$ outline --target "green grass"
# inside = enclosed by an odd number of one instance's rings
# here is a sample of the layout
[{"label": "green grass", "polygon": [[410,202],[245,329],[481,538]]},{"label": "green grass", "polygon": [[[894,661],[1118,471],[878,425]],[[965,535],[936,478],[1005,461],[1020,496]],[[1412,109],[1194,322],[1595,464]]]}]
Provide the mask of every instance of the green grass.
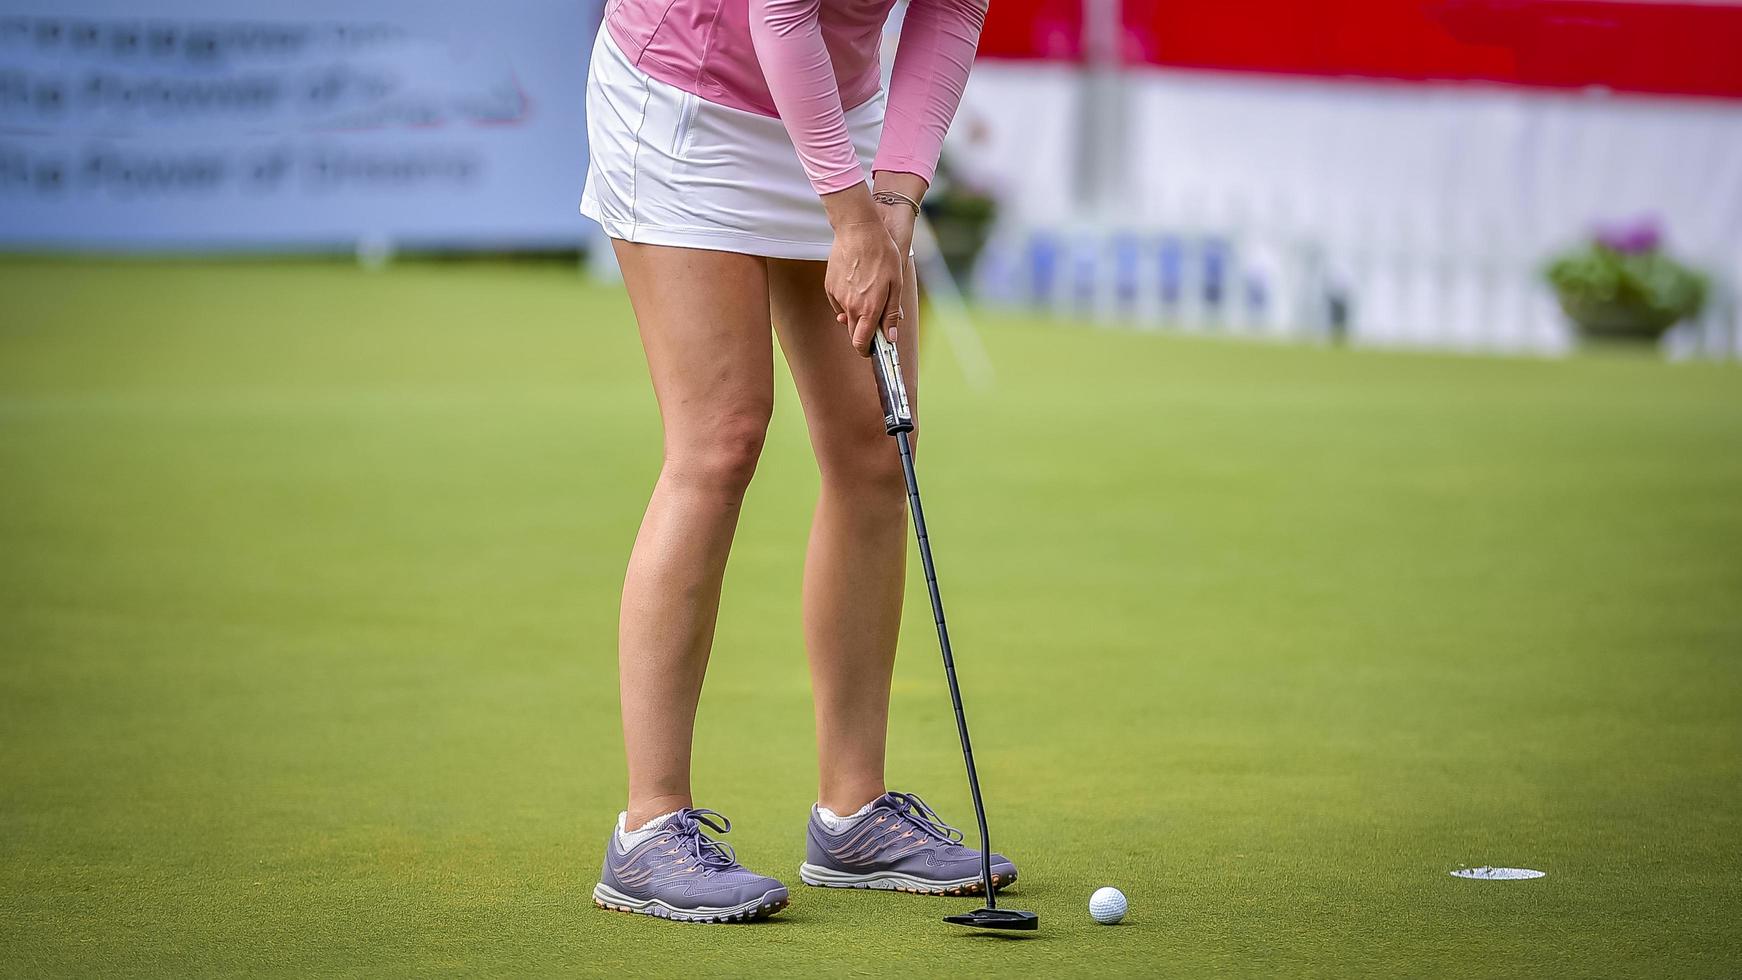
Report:
[{"label": "green grass", "polygon": [[[588,897],[623,788],[612,647],[620,571],[658,462],[657,420],[625,301],[552,266],[415,263],[372,275],[338,263],[68,263],[14,259],[0,265],[0,972],[13,975],[415,974],[902,975],[1735,976],[1742,963],[1742,372],[1613,356],[1542,362],[1285,348],[983,319],[999,380],[992,394],[967,392],[941,344],[928,347],[923,480],[998,843],[1024,870],[1011,903],[1041,912],[1044,930],[1025,940],[962,934],[938,919],[970,902],[806,889],[772,924],[691,928],[594,910]],[[763,466],[744,513],[699,727],[697,794],[738,821],[730,840],[751,865],[794,879],[815,774],[796,590],[815,478],[796,401],[783,386]],[[892,776],[964,825],[972,822],[928,616],[914,575],[895,692]],[[1126,925],[1095,927],[1084,903],[1105,882],[1131,895]],[[1473,863],[1544,868],[1539,882],[1469,882],[1446,872]]]}]

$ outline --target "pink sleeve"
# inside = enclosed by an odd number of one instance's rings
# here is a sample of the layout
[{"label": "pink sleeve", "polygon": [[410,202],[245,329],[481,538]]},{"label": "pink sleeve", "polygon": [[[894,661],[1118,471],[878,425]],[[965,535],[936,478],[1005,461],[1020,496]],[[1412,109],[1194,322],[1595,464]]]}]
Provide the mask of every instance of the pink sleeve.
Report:
[{"label": "pink sleeve", "polygon": [[944,136],[956,112],[971,69],[987,9],[987,0],[911,0],[903,23],[887,101],[885,121],[873,169],[913,173],[931,182],[939,159]]},{"label": "pink sleeve", "polygon": [[748,0],[751,39],[771,95],[808,176],[819,195],[843,190],[867,179],[847,131],[838,85],[818,20],[821,0]]}]

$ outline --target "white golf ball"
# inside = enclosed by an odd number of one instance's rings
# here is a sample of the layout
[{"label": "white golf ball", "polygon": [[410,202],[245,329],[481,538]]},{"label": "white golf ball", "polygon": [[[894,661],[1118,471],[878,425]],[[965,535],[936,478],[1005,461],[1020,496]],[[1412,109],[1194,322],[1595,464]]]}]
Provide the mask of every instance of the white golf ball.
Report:
[{"label": "white golf ball", "polygon": [[1120,923],[1129,909],[1126,897],[1119,889],[1108,886],[1097,889],[1092,895],[1089,901],[1089,911],[1094,920],[1101,924],[1110,925]]}]

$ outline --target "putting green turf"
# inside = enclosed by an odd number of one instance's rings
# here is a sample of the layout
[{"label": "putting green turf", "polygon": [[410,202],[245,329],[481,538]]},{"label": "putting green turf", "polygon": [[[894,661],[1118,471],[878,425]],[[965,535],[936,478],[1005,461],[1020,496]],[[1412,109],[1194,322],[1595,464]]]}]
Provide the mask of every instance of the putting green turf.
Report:
[{"label": "putting green turf", "polygon": [[[927,346],[922,477],[998,845],[1023,866],[1008,903],[1040,912],[1044,929],[1029,939],[964,934],[938,918],[971,902],[803,888],[771,924],[694,928],[595,910],[588,895],[623,788],[614,681],[615,592],[659,455],[656,416],[624,300],[555,266],[416,262],[375,274],[329,263],[73,263],[12,259],[0,265],[0,966],[6,975],[391,974],[906,975],[1735,976],[1742,963],[1742,371],[1612,356],[1545,362],[1287,348],[982,319],[999,380],[990,394],[968,392],[942,343]],[[698,732],[698,798],[732,816],[740,856],[795,883],[815,765],[796,599],[814,478],[797,403],[785,386],[739,534]],[[923,593],[914,574],[893,706],[892,776],[965,826],[972,820]],[[1109,882],[1132,898],[1126,925],[1096,927],[1084,910],[1091,888]],[[1544,869],[1537,882],[1472,882],[1446,872],[1481,863]]]}]

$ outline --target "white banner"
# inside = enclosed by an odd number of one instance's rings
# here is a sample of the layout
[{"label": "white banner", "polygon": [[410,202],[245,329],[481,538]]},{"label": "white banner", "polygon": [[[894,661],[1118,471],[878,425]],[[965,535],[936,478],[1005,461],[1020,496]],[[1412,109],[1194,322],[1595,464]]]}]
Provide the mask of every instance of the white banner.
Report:
[{"label": "white banner", "polygon": [[256,0],[157,0],[129,3],[84,0],[0,12],[0,248],[21,248],[490,247],[576,245],[588,234],[576,207],[585,175],[584,85],[598,6],[593,0],[541,0],[456,4],[361,0],[269,4]]}]

